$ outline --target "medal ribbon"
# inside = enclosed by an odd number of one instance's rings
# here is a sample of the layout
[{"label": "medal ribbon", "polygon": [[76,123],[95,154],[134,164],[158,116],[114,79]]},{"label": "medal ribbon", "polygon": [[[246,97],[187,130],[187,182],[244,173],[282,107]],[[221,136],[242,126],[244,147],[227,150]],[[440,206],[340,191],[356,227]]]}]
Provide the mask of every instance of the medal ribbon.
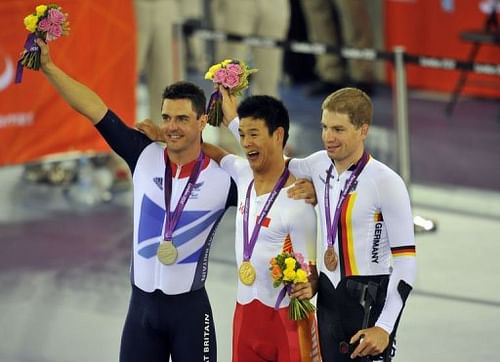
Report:
[{"label": "medal ribbon", "polygon": [[244,232],[244,250],[243,257],[244,261],[249,261],[254,249],[260,229],[265,218],[269,212],[280,191],[287,181],[289,174],[289,170],[285,168],[270,194],[257,220],[250,239],[249,239],[248,235],[249,213],[250,196],[252,187],[254,183],[254,180],[251,181],[248,187],[246,195],[244,210],[243,230]]},{"label": "medal ribbon", "polygon": [[182,212],[190,196],[201,170],[201,167],[204,156],[203,152],[200,152],[187,183],[182,193],[178,203],[173,213],[171,212],[170,207],[172,188],[172,173],[166,148],[164,152],[165,166],[165,176],[164,189],[166,213],[164,237],[164,240],[168,240],[173,242],[172,236],[175,228],[180,218]]},{"label": "medal ribbon", "polygon": [[332,247],[335,241],[342,205],[350,191],[354,183],[363,169],[366,165],[369,159],[368,153],[364,152],[361,158],[345,184],[345,188],[341,191],[339,199],[336,206],[333,223],[331,223],[329,190],[331,174],[333,170],[333,164],[328,168],[327,177],[325,184],[325,211],[326,215],[327,239],[328,247]]}]

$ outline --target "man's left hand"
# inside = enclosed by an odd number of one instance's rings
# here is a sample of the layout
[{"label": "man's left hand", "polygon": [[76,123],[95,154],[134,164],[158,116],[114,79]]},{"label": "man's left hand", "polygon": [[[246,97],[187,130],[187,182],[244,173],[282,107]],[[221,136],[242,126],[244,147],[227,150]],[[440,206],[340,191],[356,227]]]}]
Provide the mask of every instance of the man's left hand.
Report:
[{"label": "man's left hand", "polygon": [[307,203],[313,205],[317,205],[317,200],[315,191],[313,185],[309,180],[303,179],[297,179],[292,187],[288,189],[287,193],[288,197],[297,200],[303,199]]},{"label": "man's left hand", "polygon": [[372,355],[377,355],[383,352],[387,347],[389,343],[389,333],[380,327],[375,326],[370,328],[360,330],[350,339],[350,344],[355,344],[359,339],[359,343],[358,345],[351,355],[351,359]]},{"label": "man's left hand", "polygon": [[291,290],[290,297],[296,298],[300,300],[306,299],[310,299],[316,294],[318,286],[318,276],[316,266],[312,264],[308,267],[310,268],[310,273],[309,278],[308,276],[309,281],[305,283],[292,284],[292,288]]},{"label": "man's left hand", "polygon": [[300,283],[294,284],[292,285],[292,289],[290,295],[291,298],[296,298],[300,300],[309,299],[313,298],[313,288],[310,282],[305,282],[307,283]]}]

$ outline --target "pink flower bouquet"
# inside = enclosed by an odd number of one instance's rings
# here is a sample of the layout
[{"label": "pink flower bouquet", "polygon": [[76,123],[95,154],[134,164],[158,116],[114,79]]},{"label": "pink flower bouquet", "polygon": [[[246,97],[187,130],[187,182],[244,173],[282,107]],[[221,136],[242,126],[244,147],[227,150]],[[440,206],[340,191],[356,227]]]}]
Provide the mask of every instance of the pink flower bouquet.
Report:
[{"label": "pink flower bouquet", "polygon": [[24,24],[29,33],[25,43],[23,52],[18,62],[16,78],[16,83],[20,82],[22,78],[22,70],[24,66],[29,69],[38,70],[40,67],[40,49],[34,39],[39,38],[47,42],[52,41],[60,37],[69,33],[69,23],[67,20],[67,14],[63,14],[61,7],[55,4],[43,5],[37,5],[34,13],[29,15],[24,18]]},{"label": "pink flower bouquet", "polygon": [[231,59],[228,59],[211,66],[205,75],[205,79],[212,80],[216,89],[212,94],[208,103],[207,109],[208,119],[208,123],[213,126],[219,126],[222,122],[223,118],[222,107],[222,97],[220,92],[218,89],[220,85],[228,89],[230,94],[240,96],[245,89],[249,87],[249,75],[256,72],[257,69],[250,68],[243,62]]}]

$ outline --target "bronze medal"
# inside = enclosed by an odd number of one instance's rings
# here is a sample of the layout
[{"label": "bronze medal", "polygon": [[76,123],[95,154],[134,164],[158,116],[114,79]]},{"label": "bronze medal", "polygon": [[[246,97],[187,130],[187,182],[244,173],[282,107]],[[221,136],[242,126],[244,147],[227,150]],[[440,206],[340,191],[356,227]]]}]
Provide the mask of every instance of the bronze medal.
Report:
[{"label": "bronze medal", "polygon": [[329,271],[333,271],[337,268],[338,262],[338,257],[333,247],[334,246],[329,246],[325,252],[324,257],[324,262],[325,266]]},{"label": "bronze medal", "polygon": [[178,253],[176,248],[171,240],[165,240],[164,242],[160,244],[157,250],[157,256],[160,262],[165,265],[169,265],[174,264],[177,258]]},{"label": "bronze medal", "polygon": [[242,283],[248,286],[252,285],[254,282],[256,277],[256,273],[255,269],[252,264],[248,261],[242,261],[244,262],[240,265],[239,272],[239,276]]}]

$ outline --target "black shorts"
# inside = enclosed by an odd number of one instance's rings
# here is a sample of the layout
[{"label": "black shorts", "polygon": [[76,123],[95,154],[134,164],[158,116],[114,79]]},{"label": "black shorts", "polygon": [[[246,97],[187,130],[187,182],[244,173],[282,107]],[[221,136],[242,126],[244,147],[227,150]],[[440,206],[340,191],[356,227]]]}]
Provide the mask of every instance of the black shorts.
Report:
[{"label": "black shorts", "polygon": [[133,285],[129,309],[124,327],[121,341],[120,362],[167,362],[171,356],[173,362],[190,362],[194,361],[215,362],[217,349],[214,322],[208,296],[204,288],[195,291],[177,295],[166,295],[159,290],[149,293],[143,291]]},{"label": "black shorts", "polygon": [[[342,279],[336,289],[325,274],[320,273],[318,285],[317,307],[318,325],[320,340],[320,345],[323,362],[344,362],[361,361],[361,359],[351,360],[350,355],[356,346],[350,346],[348,353],[341,353],[341,343],[348,343],[351,337],[361,329],[363,323],[364,311],[360,301],[360,295],[348,287],[348,280],[355,281],[356,283],[365,284],[371,281],[379,285],[377,292],[377,298],[371,310],[368,327],[373,327],[380,314],[384,305],[387,290],[388,276],[359,276],[349,277]],[[373,358],[373,360],[384,360],[384,356],[392,354],[394,337],[396,326],[391,336],[389,345],[386,351],[379,356]]]}]

